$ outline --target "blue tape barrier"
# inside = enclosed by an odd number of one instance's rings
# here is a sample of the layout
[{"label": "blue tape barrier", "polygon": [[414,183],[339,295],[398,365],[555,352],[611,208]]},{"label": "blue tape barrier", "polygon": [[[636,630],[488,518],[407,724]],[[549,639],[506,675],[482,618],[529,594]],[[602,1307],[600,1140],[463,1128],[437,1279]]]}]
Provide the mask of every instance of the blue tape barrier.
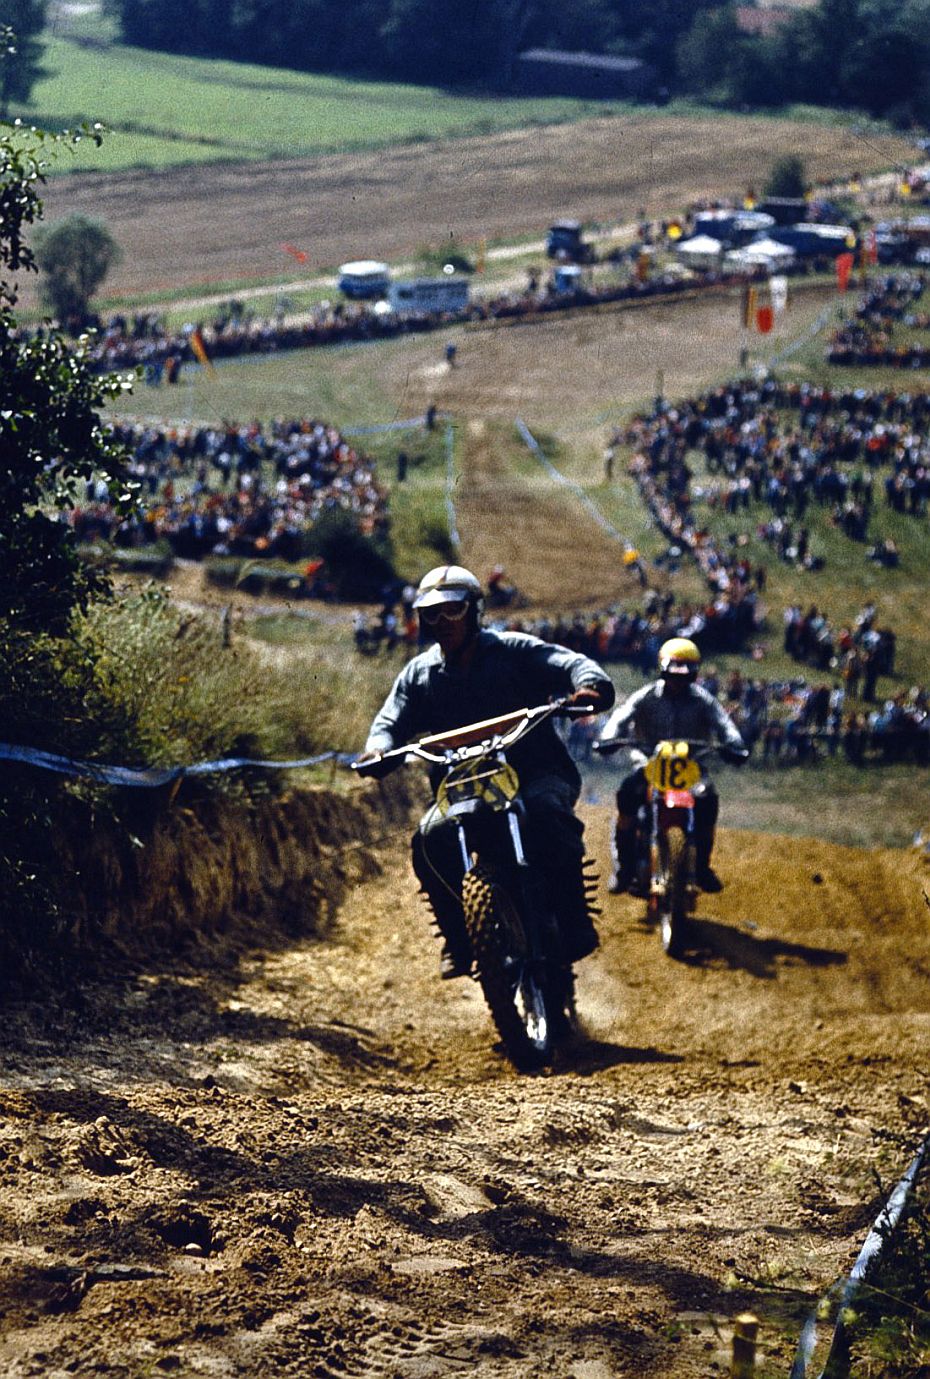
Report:
[{"label": "blue tape barrier", "polygon": [[454,431],[451,422],[446,425],[445,437],[446,459],[446,506],[451,542],[458,551],[461,546],[461,538],[457,523],[457,517],[454,502],[454,489],[456,481],[454,463]]},{"label": "blue tape barrier", "polygon": [[[830,1363],[845,1328],[845,1313],[869,1268],[876,1260],[898,1222],[930,1145],[930,1137],[921,1146],[906,1172],[893,1191],[870,1229],[850,1274],[843,1285],[834,1284],[823,1301],[830,1300],[839,1290],[839,1306],[828,1355],[817,1379],[824,1379],[830,1367]],[[805,1379],[816,1346],[820,1306],[804,1324],[789,1379]]]},{"label": "blue tape barrier", "polygon": [[599,510],[580,485],[570,480],[558,470],[544,454],[540,446],[522,420],[518,417],[515,422],[516,427],[524,442],[536,458],[554,480],[571,491],[582,503],[601,528],[614,540],[626,549],[631,549],[631,544]]},{"label": "blue tape barrier", "polygon": [[166,785],[188,776],[197,776],[247,768],[257,768],[275,770],[300,769],[331,761],[341,764],[348,764],[355,760],[355,755],[330,751],[311,757],[282,761],[233,757],[169,768],[133,768],[83,761],[30,747],[0,743],[0,759],[23,763],[69,776],[94,780],[100,783],[136,787],[152,788]]}]

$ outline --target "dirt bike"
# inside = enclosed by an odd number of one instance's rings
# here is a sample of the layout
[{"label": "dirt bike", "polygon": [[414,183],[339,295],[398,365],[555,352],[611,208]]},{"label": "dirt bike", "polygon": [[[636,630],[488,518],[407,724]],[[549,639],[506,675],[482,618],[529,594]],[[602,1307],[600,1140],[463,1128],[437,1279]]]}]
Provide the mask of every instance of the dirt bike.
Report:
[{"label": "dirt bike", "polygon": [[528,860],[524,839],[526,815],[517,774],[505,757],[510,747],[551,716],[590,716],[591,708],[559,702],[522,709],[431,736],[385,753],[373,762],[353,764],[362,775],[392,759],[413,759],[444,768],[435,803],[442,814],[453,819],[457,827],[464,871],[461,900],[477,978],[495,1025],[512,1062],[522,1070],[532,1070],[550,1062],[557,1041],[572,1032],[574,1017],[574,979],[571,962],[565,959],[557,917],[547,901],[543,880]]},{"label": "dirt bike", "polygon": [[646,799],[639,811],[636,824],[637,840],[636,880],[630,891],[647,899],[647,918],[658,925],[663,951],[672,958],[681,957],[686,947],[690,918],[694,913],[700,889],[696,883],[695,800],[703,774],[701,761],[716,745],[708,742],[663,740],[654,745],[626,739],[599,741],[595,749],[605,755],[624,747],[649,755],[642,768],[646,782]]}]

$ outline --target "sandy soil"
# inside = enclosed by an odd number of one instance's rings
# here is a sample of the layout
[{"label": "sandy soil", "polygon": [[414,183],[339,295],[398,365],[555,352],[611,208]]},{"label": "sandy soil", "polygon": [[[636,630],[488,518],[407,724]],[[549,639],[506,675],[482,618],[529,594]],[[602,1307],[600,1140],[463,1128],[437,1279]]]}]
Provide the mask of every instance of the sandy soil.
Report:
[{"label": "sandy soil", "polygon": [[[379,876],[354,892],[328,937],[242,959],[118,976],[55,1009],[6,1011],[0,1152],[0,1371],[14,1379],[29,1375],[356,1376],[646,1376],[691,1379],[727,1372],[731,1319],[748,1306],[761,1315],[765,1375],[786,1375],[799,1326],[818,1295],[852,1260],[877,1206],[873,1170],[892,1181],[925,1119],[930,988],[930,939],[917,859],[730,832],[718,848],[728,890],[702,904],[697,949],[684,964],[666,961],[633,900],[606,900],[602,949],[581,967],[580,1002],[586,1033],[547,1076],[519,1077],[497,1051],[476,985],[438,982],[435,947],[408,873],[403,840],[383,853]],[[603,860],[607,812],[587,810],[591,849]]]},{"label": "sandy soil", "polygon": [[47,219],[78,211],[104,218],[123,249],[124,259],[107,280],[107,293],[125,294],[181,288],[256,276],[283,277],[291,263],[279,246],[292,242],[309,254],[308,273],[358,257],[405,258],[427,245],[538,233],[556,216],[569,214],[604,221],[628,220],[644,207],[650,215],[665,215],[699,197],[738,194],[759,183],[776,156],[795,151],[803,156],[809,178],[817,183],[914,161],[914,147],[903,140],[816,125],[764,119],[676,119],[652,116],[605,119],[462,140],[301,161],[177,169],[166,172],[63,176],[50,182],[45,195]]}]

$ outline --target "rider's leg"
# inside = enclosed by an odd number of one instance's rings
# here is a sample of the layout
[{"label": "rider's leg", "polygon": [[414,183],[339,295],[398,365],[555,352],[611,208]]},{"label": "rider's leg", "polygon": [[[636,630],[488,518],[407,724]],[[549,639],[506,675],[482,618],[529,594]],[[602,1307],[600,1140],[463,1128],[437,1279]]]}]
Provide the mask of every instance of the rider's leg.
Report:
[{"label": "rider's leg", "polygon": [[697,883],[705,892],[716,893],[722,890],[722,882],[710,864],[714,844],[716,824],[719,812],[719,798],[713,786],[705,782],[695,797],[695,832],[696,878]]},{"label": "rider's leg", "polygon": [[644,799],[644,779],[641,770],[635,770],[624,779],[617,792],[617,813],[611,842],[612,872],[608,882],[608,891],[612,894],[619,894],[628,890],[635,879],[636,873],[637,847],[636,826],[638,812]]},{"label": "rider's leg", "polygon": [[472,958],[460,897],[464,867],[457,828],[454,822],[443,817],[434,805],[424,816],[412,840],[412,863],[414,872],[428,901],[443,939],[440,969],[443,980],[470,973]]},{"label": "rider's leg", "polygon": [[525,784],[523,793],[527,814],[524,836],[530,860],[538,868],[546,887],[548,899],[558,919],[566,957],[574,963],[595,950],[600,941],[593,923],[591,904],[593,885],[586,882],[584,864],[583,824],[573,811],[576,793],[570,784],[556,776],[548,776]]}]

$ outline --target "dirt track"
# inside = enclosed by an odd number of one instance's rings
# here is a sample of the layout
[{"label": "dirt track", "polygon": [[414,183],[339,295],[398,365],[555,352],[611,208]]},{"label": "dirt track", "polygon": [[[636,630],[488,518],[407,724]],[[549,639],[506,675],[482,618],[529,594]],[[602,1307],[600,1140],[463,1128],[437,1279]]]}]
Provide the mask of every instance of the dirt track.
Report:
[{"label": "dirt track", "polygon": [[761,179],[776,156],[796,151],[803,156],[809,178],[818,183],[914,160],[913,146],[899,139],[789,121],[725,117],[684,119],[651,115],[614,118],[359,154],[290,162],[187,168],[165,172],[62,176],[51,181],[45,195],[47,219],[78,211],[104,217],[123,250],[123,260],[107,280],[107,292],[115,295],[165,290],[252,277],[281,277],[293,267],[280,245],[291,242],[309,253],[308,273],[357,257],[407,258],[424,245],[538,233],[554,216],[569,214],[606,221],[628,220],[644,207],[650,215],[665,215],[699,197],[740,194]]},{"label": "dirt track", "polygon": [[[815,1298],[852,1259],[876,1208],[872,1169],[892,1180],[907,1159],[903,1141],[924,1124],[930,994],[930,936],[916,859],[729,832],[719,848],[726,893],[702,904],[698,951],[684,965],[665,961],[632,900],[609,900],[601,951],[582,966],[579,1002],[588,1034],[548,1077],[520,1078],[496,1052],[476,986],[437,981],[436,953],[408,875],[402,842],[385,856],[381,877],[356,890],[329,937],[217,969],[215,963],[149,973],[90,992],[82,1009],[39,1023],[23,1010],[7,1018],[0,1151],[3,1179],[0,1371],[7,1375],[338,1376],[635,1376],[690,1379],[726,1372],[731,1319],[748,1305],[762,1316],[766,1375],[787,1375],[793,1341]],[[608,815],[588,809],[590,846],[601,857]]]}]

